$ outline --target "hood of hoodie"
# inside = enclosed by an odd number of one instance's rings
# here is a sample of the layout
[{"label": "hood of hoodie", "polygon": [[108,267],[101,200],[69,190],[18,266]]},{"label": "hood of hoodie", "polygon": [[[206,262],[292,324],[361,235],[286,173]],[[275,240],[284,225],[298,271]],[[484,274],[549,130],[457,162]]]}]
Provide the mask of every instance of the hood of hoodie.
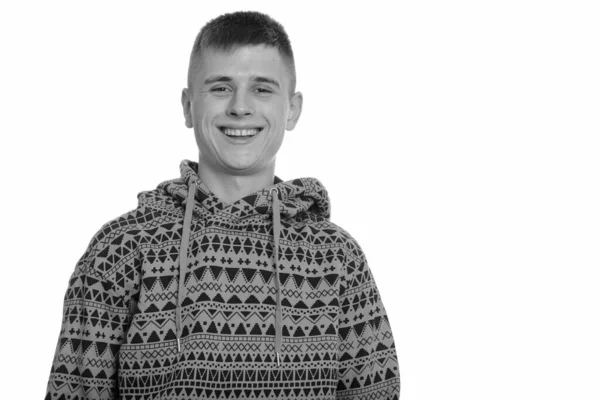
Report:
[{"label": "hood of hoodie", "polygon": [[267,219],[273,218],[273,202],[270,192],[271,188],[278,188],[280,204],[279,212],[282,218],[290,218],[303,213],[311,213],[329,219],[331,211],[330,200],[327,191],[320,181],[315,178],[307,177],[284,181],[275,175],[274,184],[242,198],[231,204],[226,204],[213,194],[209,188],[200,179],[197,173],[199,163],[184,159],[180,164],[180,177],[160,183],[157,188],[185,205],[186,203],[191,183],[196,182],[196,189],[194,197],[196,207],[202,207],[208,212],[236,220],[257,216]]},{"label": "hood of hoodie", "polygon": [[[260,218],[272,224],[273,246],[273,256],[272,263],[275,276],[276,295],[275,336],[275,358],[280,366],[282,341],[282,314],[280,280],[277,265],[279,258],[279,243],[282,227],[281,219],[303,218],[307,214],[312,214],[326,219],[330,218],[330,201],[325,187],[316,178],[302,178],[285,181],[276,176],[272,185],[245,196],[231,204],[224,203],[201,181],[197,173],[199,163],[184,159],[180,165],[180,177],[160,183],[157,188],[159,193],[155,191],[140,193],[140,203],[147,201],[171,203],[170,198],[184,208],[183,225],[179,258],[179,283],[176,309],[177,351],[181,353],[182,323],[182,308],[186,291],[185,283],[188,272],[188,253],[193,215],[203,211],[234,221],[238,221],[250,218]],[[146,196],[154,197],[149,200]]]}]

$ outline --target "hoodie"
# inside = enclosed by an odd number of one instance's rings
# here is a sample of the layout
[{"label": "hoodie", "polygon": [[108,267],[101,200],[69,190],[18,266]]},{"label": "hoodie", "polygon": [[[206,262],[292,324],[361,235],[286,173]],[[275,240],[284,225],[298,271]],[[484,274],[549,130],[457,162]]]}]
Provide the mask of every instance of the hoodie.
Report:
[{"label": "hoodie", "polygon": [[226,205],[197,176],[198,163],[184,159],[180,165],[180,177],[160,183],[156,189],[139,193],[137,208],[104,224],[93,237],[70,278],[64,301],[62,324],[48,382],[46,400],[121,399],[301,399],[398,399],[400,388],[398,361],[389,320],[363,250],[349,233],[329,220],[331,208],[326,188],[315,178],[306,178],[284,181],[276,176],[272,185]]}]

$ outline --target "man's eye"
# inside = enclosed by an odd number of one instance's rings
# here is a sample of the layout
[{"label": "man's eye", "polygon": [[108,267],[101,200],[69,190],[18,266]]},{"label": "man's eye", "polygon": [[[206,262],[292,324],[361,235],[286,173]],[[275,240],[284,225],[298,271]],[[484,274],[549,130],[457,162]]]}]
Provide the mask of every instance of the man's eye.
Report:
[{"label": "man's eye", "polygon": [[266,88],[257,88],[256,90],[260,93],[272,93],[272,91]]},{"label": "man's eye", "polygon": [[229,89],[225,87],[214,87],[216,88],[212,88],[211,91],[216,92],[222,93],[227,91]]}]

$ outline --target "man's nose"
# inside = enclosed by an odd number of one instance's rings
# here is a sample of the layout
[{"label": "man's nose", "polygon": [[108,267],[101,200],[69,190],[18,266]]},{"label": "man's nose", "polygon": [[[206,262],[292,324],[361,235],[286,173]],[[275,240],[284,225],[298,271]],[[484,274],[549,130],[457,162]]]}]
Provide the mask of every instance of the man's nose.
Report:
[{"label": "man's nose", "polygon": [[231,102],[227,111],[227,115],[232,116],[246,116],[253,115],[254,111],[252,103],[250,96],[242,91],[236,91],[232,97]]}]

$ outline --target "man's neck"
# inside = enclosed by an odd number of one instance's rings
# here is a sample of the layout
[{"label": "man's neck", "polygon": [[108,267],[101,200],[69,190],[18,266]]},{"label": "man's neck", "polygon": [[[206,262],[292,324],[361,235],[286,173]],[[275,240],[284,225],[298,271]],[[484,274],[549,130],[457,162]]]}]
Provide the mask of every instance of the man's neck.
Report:
[{"label": "man's neck", "polygon": [[200,158],[198,165],[199,167],[197,172],[200,179],[210,190],[213,194],[223,202],[227,204],[232,204],[236,201],[250,194],[274,184],[274,163],[270,168],[263,170],[256,174],[244,175],[233,175],[223,171],[216,170],[206,163]]}]

